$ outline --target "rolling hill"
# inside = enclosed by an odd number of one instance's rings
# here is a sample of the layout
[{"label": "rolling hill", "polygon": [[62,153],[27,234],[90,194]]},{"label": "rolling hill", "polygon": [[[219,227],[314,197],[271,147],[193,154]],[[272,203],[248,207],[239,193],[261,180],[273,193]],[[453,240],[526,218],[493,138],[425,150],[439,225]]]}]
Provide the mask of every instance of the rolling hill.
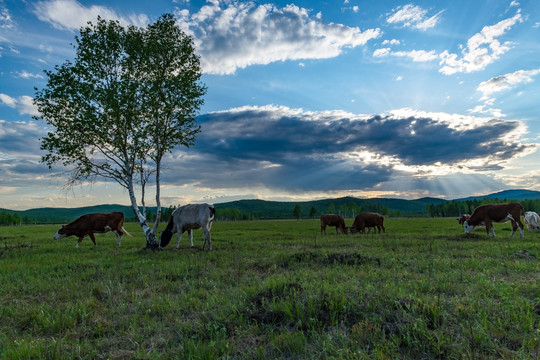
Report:
[{"label": "rolling hill", "polygon": [[[354,207],[354,211],[368,211],[385,212],[393,216],[426,216],[426,206],[430,204],[438,205],[448,201],[440,198],[423,198],[412,200],[389,198],[377,198],[365,199],[349,197],[328,199],[300,202],[284,202],[260,200],[242,200],[215,204],[219,216],[219,210],[234,209],[253,218],[266,219],[280,219],[293,218],[293,210],[296,205],[300,205],[302,218],[308,218],[312,207],[316,210],[316,216],[328,212],[333,205],[336,213],[341,213],[348,217],[353,212],[350,207]],[[41,208],[22,211],[15,211],[1,208],[0,212],[17,213],[21,219],[28,218],[31,222],[44,223],[66,223],[86,213],[121,211],[125,213],[127,221],[136,221],[130,206],[111,204],[102,205],[76,208]],[[533,199],[540,199],[540,192],[520,189],[507,190],[491,194],[457,199],[457,201],[489,199],[504,199],[521,201]],[[149,208],[149,211],[155,213],[156,208]]]}]

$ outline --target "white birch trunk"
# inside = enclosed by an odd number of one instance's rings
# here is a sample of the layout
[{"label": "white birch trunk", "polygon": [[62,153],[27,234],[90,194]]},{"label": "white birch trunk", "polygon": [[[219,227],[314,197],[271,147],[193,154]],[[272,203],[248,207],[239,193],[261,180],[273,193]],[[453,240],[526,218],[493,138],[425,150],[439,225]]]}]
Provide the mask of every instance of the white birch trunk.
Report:
[{"label": "white birch trunk", "polygon": [[155,232],[148,225],[145,217],[139,210],[138,206],[133,187],[133,182],[129,180],[128,186],[128,190],[131,202],[131,206],[138,221],[145,235],[147,242],[146,249],[155,249],[159,246],[156,239]]}]

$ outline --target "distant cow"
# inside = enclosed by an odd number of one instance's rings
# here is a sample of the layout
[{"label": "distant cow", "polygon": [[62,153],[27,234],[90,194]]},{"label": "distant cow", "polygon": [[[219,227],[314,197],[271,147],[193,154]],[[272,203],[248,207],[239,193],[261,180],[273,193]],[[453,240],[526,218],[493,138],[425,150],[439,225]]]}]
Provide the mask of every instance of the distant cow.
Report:
[{"label": "distant cow", "polygon": [[540,216],[535,212],[529,211],[524,213],[524,219],[525,223],[530,231],[540,231]]},{"label": "distant cow", "polygon": [[111,213],[98,213],[82,215],[71,223],[62,226],[53,237],[55,240],[74,235],[78,237],[78,241],[76,247],[78,248],[83,238],[84,238],[87,234],[96,246],[96,241],[94,233],[105,233],[113,230],[117,237],[117,247],[120,247],[121,239],[123,234],[131,236],[123,227],[124,221],[124,214],[121,212],[113,212]]},{"label": "distant cow", "polygon": [[345,222],[343,217],[339,215],[333,214],[324,214],[320,216],[321,228],[321,235],[324,231],[324,234],[326,234],[326,226],[334,226],[336,229],[336,234],[338,234],[338,228],[343,234],[347,234],[347,229],[345,226]]},{"label": "distant cow", "polygon": [[373,228],[377,227],[379,234],[381,231],[385,232],[384,221],[384,216],[380,214],[376,213],[359,213],[356,217],[353,223],[352,228],[354,232],[364,233],[366,228],[368,228],[368,233],[373,226]]},{"label": "distant cow", "polygon": [[510,237],[512,237],[518,227],[520,231],[520,236],[522,239],[524,234],[523,230],[524,226],[520,219],[523,212],[523,208],[521,204],[517,203],[506,203],[504,204],[492,204],[482,205],[474,209],[473,213],[468,220],[465,220],[463,224],[465,229],[465,233],[469,234],[475,227],[484,223],[486,227],[487,236],[489,237],[490,229],[492,232],[494,237],[496,237],[494,228],[492,222],[498,222],[502,223],[504,222],[511,221],[512,225],[512,232]]},{"label": "distant cow", "polygon": [[190,246],[193,247],[192,230],[202,228],[204,235],[204,240],[202,248],[204,250],[206,244],[208,244],[208,250],[212,250],[211,243],[211,238],[210,231],[215,215],[215,209],[213,205],[204,203],[206,204],[189,204],[175,209],[165,230],[161,232],[159,249],[161,249],[168,245],[174,233],[177,233],[177,241],[175,249],[179,249],[180,240],[183,232],[187,231],[190,242]]}]

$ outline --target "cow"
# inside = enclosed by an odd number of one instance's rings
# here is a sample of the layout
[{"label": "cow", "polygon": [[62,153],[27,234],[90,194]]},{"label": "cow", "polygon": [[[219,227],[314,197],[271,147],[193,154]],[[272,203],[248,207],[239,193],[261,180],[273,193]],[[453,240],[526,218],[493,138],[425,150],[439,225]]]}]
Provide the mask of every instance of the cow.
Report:
[{"label": "cow", "polygon": [[539,230],[540,232],[540,217],[536,212],[528,211],[529,212],[525,212],[524,217],[525,224],[527,225],[528,229],[528,230],[532,231],[534,230],[538,232]]},{"label": "cow", "polygon": [[326,226],[334,226],[336,229],[336,234],[338,234],[338,228],[343,234],[347,234],[347,228],[346,228],[344,219],[342,216],[334,214],[323,214],[320,216],[321,228],[321,234],[325,234],[326,236]]},{"label": "cow", "polygon": [[373,228],[377,227],[379,234],[381,231],[385,232],[384,221],[384,216],[380,214],[376,213],[372,213],[366,212],[368,213],[361,213],[357,215],[353,223],[352,228],[354,232],[364,233],[366,228],[368,228],[368,233],[373,226]]},{"label": "cow", "polygon": [[53,237],[55,240],[74,235],[78,237],[77,248],[87,234],[96,246],[96,241],[94,233],[106,233],[113,230],[117,237],[117,247],[120,247],[122,235],[125,234],[131,237],[131,235],[127,232],[123,226],[124,222],[124,214],[121,212],[113,212],[109,213],[100,213],[86,214],[81,216],[72,222],[66,225],[62,225],[55,235]]},{"label": "cow", "polygon": [[173,234],[177,232],[177,242],[175,248],[175,250],[179,249],[180,240],[183,232],[188,232],[188,237],[190,241],[190,246],[193,247],[192,230],[202,228],[204,235],[204,239],[202,249],[204,250],[206,244],[208,244],[208,251],[212,250],[210,230],[215,216],[215,209],[213,205],[204,203],[205,204],[190,204],[179,207],[173,211],[171,218],[165,230],[160,233],[160,240],[159,249],[165,248],[171,240]]},{"label": "cow", "polygon": [[521,221],[521,215],[524,211],[522,205],[518,203],[505,203],[503,204],[493,204],[481,205],[474,209],[473,213],[468,220],[465,220],[463,224],[465,229],[465,233],[468,234],[477,226],[485,223],[487,235],[488,238],[491,230],[493,237],[496,237],[495,231],[492,222],[499,222],[501,223],[511,221],[512,225],[512,232],[510,236],[512,238],[517,228],[520,230],[520,238],[524,237],[523,225]]}]

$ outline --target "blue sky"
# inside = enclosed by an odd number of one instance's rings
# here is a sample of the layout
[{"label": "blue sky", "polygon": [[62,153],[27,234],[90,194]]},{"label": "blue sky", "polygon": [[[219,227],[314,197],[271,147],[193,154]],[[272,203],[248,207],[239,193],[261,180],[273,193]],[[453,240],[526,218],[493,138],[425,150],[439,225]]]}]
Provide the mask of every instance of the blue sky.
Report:
[{"label": "blue sky", "polygon": [[429,196],[451,199],[515,188],[540,190],[539,152],[540,8],[537,1],[461,0],[437,1],[210,1],[156,0],[152,1],[0,0],[0,208],[23,209],[46,206],[67,207],[107,203],[128,203],[128,194],[116,185],[99,181],[66,190],[67,176],[61,166],[50,171],[41,162],[40,138],[46,134],[46,125],[31,118],[37,111],[31,102],[36,90],[46,85],[43,72],[74,58],[73,39],[88,21],[95,21],[98,16],[144,27],[164,13],[174,13],[178,26],[193,37],[204,71],[202,81],[209,87],[198,121],[202,129],[193,148],[178,148],[164,160],[162,201],[165,206],[205,201],[216,203],[244,198],[296,201],[340,196],[414,198]]}]

